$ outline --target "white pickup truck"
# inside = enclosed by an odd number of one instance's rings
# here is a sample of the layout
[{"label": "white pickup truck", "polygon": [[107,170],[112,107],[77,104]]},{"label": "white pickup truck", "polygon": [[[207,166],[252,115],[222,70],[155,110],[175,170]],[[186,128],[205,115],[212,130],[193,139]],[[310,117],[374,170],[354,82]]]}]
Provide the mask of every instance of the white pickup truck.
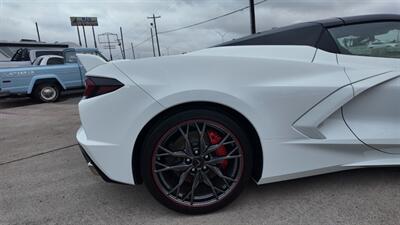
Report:
[{"label": "white pickup truck", "polygon": [[45,55],[38,57],[32,64],[32,66],[40,66],[51,65],[55,65],[64,64],[64,57],[56,55]]},{"label": "white pickup truck", "polygon": [[16,52],[11,59],[12,60],[4,61],[0,61],[0,68],[13,67],[21,67],[28,66],[32,65],[35,60],[39,57],[45,55],[50,55],[63,56],[63,49],[41,49],[31,50],[27,48],[21,48],[16,51]]}]

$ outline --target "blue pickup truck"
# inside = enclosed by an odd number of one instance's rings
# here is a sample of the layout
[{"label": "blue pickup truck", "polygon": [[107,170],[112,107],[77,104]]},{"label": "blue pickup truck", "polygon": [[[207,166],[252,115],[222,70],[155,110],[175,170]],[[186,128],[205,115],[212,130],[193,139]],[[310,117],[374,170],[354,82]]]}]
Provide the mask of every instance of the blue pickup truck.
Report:
[{"label": "blue pickup truck", "polygon": [[62,91],[73,89],[79,89],[84,87],[84,76],[86,72],[83,66],[79,64],[76,54],[90,54],[97,55],[106,60],[98,50],[93,48],[68,48],[63,51],[63,59],[55,64],[42,66],[38,65],[32,65],[23,67],[11,68],[0,68],[0,95],[9,95],[20,96],[27,95],[41,102],[52,102],[57,101]]}]

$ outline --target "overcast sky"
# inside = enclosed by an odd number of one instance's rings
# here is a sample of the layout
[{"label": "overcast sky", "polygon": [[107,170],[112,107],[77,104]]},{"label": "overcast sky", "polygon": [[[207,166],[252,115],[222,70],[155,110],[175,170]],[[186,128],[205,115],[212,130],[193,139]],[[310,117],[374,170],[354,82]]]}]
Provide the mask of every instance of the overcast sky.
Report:
[{"label": "overcast sky", "polygon": [[[121,25],[124,30],[124,37],[128,57],[132,57],[130,46],[131,41],[135,46],[150,36],[150,21],[146,18],[154,13],[161,16],[157,23],[159,31],[169,30],[202,21],[237,9],[248,5],[248,0],[113,0],[0,0],[0,40],[16,41],[22,38],[37,39],[34,22],[38,22],[42,40],[48,42],[61,41],[78,42],[77,32],[75,27],[70,26],[69,16],[98,16],[99,25],[96,29],[97,34],[108,32],[118,33]],[[257,31],[261,31],[293,23],[330,17],[377,13],[395,13],[400,14],[400,0],[270,0],[256,6]],[[249,34],[249,10],[244,10],[238,13],[195,27],[167,34],[159,35],[162,54],[176,54],[203,48],[225,41],[244,36]],[[151,41],[148,41],[134,49],[139,57],[147,57],[152,55]],[[89,46],[93,46],[93,37],[90,28],[86,32]],[[114,49],[114,53],[117,57],[121,54]]]}]

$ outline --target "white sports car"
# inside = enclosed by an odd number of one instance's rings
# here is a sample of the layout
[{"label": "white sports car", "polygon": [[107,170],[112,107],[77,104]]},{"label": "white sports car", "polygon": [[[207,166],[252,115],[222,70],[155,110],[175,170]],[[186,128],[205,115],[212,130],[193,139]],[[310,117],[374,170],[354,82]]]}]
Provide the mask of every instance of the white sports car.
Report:
[{"label": "white sports car", "polygon": [[274,182],[355,168],[400,165],[400,15],[369,15],[308,22],[275,29],[228,42],[221,45],[183,55],[130,61],[103,62],[87,73],[85,96],[79,104],[82,126],[76,135],[90,166],[107,181],[134,185],[144,182],[153,196],[167,207],[185,213],[205,213],[219,209],[235,199],[251,177],[259,184]]}]

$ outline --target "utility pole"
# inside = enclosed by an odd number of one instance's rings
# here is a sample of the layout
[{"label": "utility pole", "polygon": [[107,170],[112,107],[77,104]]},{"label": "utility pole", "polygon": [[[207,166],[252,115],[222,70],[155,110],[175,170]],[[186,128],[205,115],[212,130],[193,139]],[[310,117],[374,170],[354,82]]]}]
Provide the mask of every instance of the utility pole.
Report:
[{"label": "utility pole", "polygon": [[133,43],[131,41],[131,47],[132,51],[133,59],[136,59],[134,49]]},{"label": "utility pole", "polygon": [[161,18],[161,16],[155,16],[154,13],[152,17],[147,17],[148,19],[152,19],[153,21],[155,32],[156,39],[158,51],[158,55],[161,56],[159,41],[158,37],[158,33],[157,29],[156,20],[157,19]]},{"label": "utility pole", "polygon": [[123,51],[121,39],[120,38],[119,40],[117,35],[117,40],[119,48],[120,48],[121,54],[121,58],[124,59],[125,59],[124,55],[124,51]]},{"label": "utility pole", "polygon": [[86,34],[85,30],[85,26],[82,26],[83,30],[84,37],[85,43],[85,47],[87,48],[88,47],[87,44]]},{"label": "utility pole", "polygon": [[110,41],[109,37],[109,33],[107,33],[107,39],[109,50],[110,58],[111,62],[113,59],[111,49]]},{"label": "utility pole", "polygon": [[92,26],[92,32],[94,40],[94,45],[96,49],[97,47],[97,45],[95,33],[94,26]]},{"label": "utility pole", "polygon": [[39,23],[35,22],[38,39],[38,42],[41,42],[40,34],[39,31],[38,24]]},{"label": "utility pole", "polygon": [[121,43],[122,41],[121,45],[122,43],[122,55],[123,59],[126,59],[126,54],[125,49],[123,36],[122,27],[120,27]]},{"label": "utility pole", "polygon": [[254,0],[249,0],[250,2],[250,16],[251,30],[251,34],[255,34],[256,32],[256,26],[255,13],[255,9]]},{"label": "utility pole", "polygon": [[153,56],[156,57],[155,50],[154,42],[153,33],[152,27],[150,27],[151,34],[152,46],[153,52]]},{"label": "utility pole", "polygon": [[79,26],[77,26],[77,31],[79,40],[79,44],[82,48],[81,36],[80,35]]}]

